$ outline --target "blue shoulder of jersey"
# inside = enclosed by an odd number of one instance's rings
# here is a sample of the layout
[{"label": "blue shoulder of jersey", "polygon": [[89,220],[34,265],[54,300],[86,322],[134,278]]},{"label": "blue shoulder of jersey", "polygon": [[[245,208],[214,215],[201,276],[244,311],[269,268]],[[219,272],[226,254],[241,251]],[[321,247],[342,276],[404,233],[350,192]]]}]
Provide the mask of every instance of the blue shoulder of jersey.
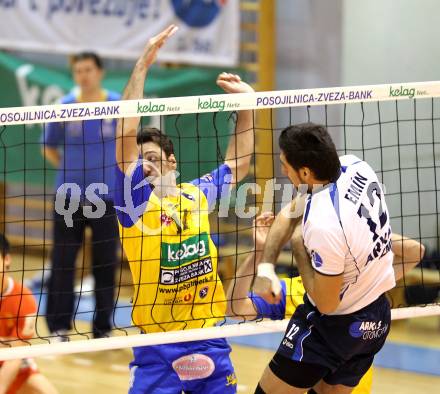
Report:
[{"label": "blue shoulder of jersey", "polygon": [[[143,168],[140,161],[139,162],[131,176],[127,176],[121,171],[117,165],[115,167],[115,184],[114,201],[118,220],[123,227],[132,227],[139,218],[144,212],[148,201],[152,192],[151,186],[144,180]],[[126,187],[126,182],[129,182],[129,188]]]},{"label": "blue shoulder of jersey", "polygon": [[223,185],[230,185],[231,182],[232,172],[230,168],[227,164],[223,163],[217,168],[205,175],[190,182],[192,184],[198,187],[205,195],[207,199],[209,207],[212,207],[213,204],[222,197],[222,193],[228,191],[223,189]]},{"label": "blue shoulder of jersey", "polygon": [[60,102],[62,103],[60,104],[70,104],[75,103],[77,102],[77,98],[74,92],[73,91],[69,93],[61,98]]},{"label": "blue shoulder of jersey", "polygon": [[[69,104],[76,103],[77,101],[77,96],[75,92],[76,91],[72,91],[67,94],[61,98],[60,103],[63,104]],[[107,98],[106,96],[106,101],[117,101],[121,100],[121,96],[119,93],[112,91],[106,90]]]},{"label": "blue shoulder of jersey", "polygon": [[119,93],[112,91],[107,91],[107,101],[117,101],[121,100],[121,95]]}]

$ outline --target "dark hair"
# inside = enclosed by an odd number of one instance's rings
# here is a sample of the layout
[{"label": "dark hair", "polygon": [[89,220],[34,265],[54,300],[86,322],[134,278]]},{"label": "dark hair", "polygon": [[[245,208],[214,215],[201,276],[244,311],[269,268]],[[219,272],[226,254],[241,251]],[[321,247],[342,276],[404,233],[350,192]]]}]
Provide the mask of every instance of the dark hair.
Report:
[{"label": "dark hair", "polygon": [[4,257],[10,253],[10,245],[7,239],[4,235],[5,234],[0,233],[0,252],[2,256],[3,257]]},{"label": "dark hair", "polygon": [[137,133],[137,144],[140,145],[144,143],[151,142],[155,143],[164,151],[167,159],[171,154],[174,154],[174,149],[173,144],[170,138],[161,132],[159,129],[150,127],[144,127]]},{"label": "dark hair", "polygon": [[99,69],[104,69],[103,62],[102,58],[100,56],[93,52],[81,52],[70,57],[70,65],[71,67],[76,63],[83,60],[92,60]]},{"label": "dark hair", "polygon": [[336,148],[326,128],[323,126],[312,123],[305,123],[303,124],[293,125],[286,128],[282,131],[279,140],[279,145],[281,150],[284,154],[288,163],[296,170],[298,170],[303,167],[308,167],[313,173],[318,180],[335,182],[339,176],[340,172],[340,163]]}]

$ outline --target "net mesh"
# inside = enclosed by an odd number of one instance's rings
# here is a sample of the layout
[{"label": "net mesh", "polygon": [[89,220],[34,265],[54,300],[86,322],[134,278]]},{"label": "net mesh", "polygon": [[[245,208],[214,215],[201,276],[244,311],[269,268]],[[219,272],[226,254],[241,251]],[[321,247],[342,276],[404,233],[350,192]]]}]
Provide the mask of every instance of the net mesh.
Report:
[{"label": "net mesh", "polygon": [[[10,335],[2,340],[6,346],[22,339],[33,345],[46,344],[61,352],[81,351],[74,339],[88,339],[87,348],[104,349],[146,343],[145,336],[137,336],[139,329],[133,322],[133,303],[139,306],[138,293],[133,293],[133,285],[155,286],[141,276],[146,265],[138,264],[139,275],[132,275],[116,231],[116,211],[108,205],[115,188],[111,173],[115,172],[114,153],[116,118],[144,113],[141,119],[142,126],[159,127],[173,142],[179,175],[178,182],[189,182],[211,172],[223,164],[226,149],[237,123],[236,109],[248,109],[254,112],[255,154],[250,174],[229,195],[210,208],[210,235],[218,251],[218,267],[208,280],[215,282],[219,277],[225,289],[236,286],[240,264],[247,255],[254,253],[252,220],[257,212],[268,209],[276,213],[294,194],[293,188],[280,171],[277,142],[281,130],[290,124],[312,122],[325,125],[332,136],[340,155],[353,154],[369,163],[385,186],[387,203],[393,231],[423,243],[426,249],[425,257],[417,267],[404,275],[389,295],[393,308],[430,305],[437,309],[440,285],[438,160],[440,139],[440,101],[436,96],[440,89],[437,83],[249,94],[240,95],[182,98],[101,104],[0,109],[0,161],[3,165],[0,203],[1,229],[10,241],[12,259],[9,269],[4,268],[2,278],[4,306],[7,294],[15,294],[16,316],[0,316],[2,327],[8,325],[31,331],[31,336]],[[281,330],[286,325],[261,321],[247,323],[253,316],[219,314],[214,305],[220,301],[211,296],[204,297],[205,287],[196,282],[193,291],[172,293],[167,299],[154,297],[161,300],[146,306],[153,320],[143,328],[160,322],[154,308],[168,307],[172,322],[180,322],[162,330],[209,326],[207,318],[197,312],[198,304],[206,305],[220,327],[199,331],[148,335],[154,343],[161,343],[218,336]],[[50,124],[57,124],[64,137],[52,143],[60,154],[60,164],[56,167],[43,160],[40,151]],[[63,189],[60,185],[68,172],[70,177],[77,180],[79,190],[78,205],[63,197],[56,213],[56,202]],[[183,263],[180,256],[179,271],[183,285],[198,277],[200,269],[210,269],[206,261]],[[276,268],[280,276],[292,277],[298,274],[290,249],[283,249]],[[100,179],[108,186],[108,193],[102,193],[104,206],[89,197],[85,190],[93,179]],[[195,248],[181,240],[171,254],[201,253],[202,234],[199,230]],[[37,313],[27,314],[27,293],[21,286],[29,288],[35,298]],[[163,225],[174,218],[161,205],[160,212]],[[58,270],[60,281],[49,292],[50,278]],[[100,342],[91,339],[106,336],[133,338],[131,342],[110,338]],[[60,238],[69,216],[76,225]],[[258,145],[260,140],[270,133],[271,147]],[[247,324],[237,325],[227,332],[231,318]],[[68,332],[55,328],[67,321],[70,328]],[[73,340],[61,347],[56,343],[60,338]],[[160,248],[166,243],[166,237],[159,232]],[[8,276],[20,286],[14,290]],[[58,241],[58,255],[54,257],[53,250]],[[21,352],[32,354],[32,346]],[[139,249],[139,262],[143,259],[143,251]],[[159,280],[169,271],[161,270]],[[95,184],[89,191],[101,190]],[[115,247],[115,262],[110,256]],[[2,348],[2,357],[9,357]]]}]

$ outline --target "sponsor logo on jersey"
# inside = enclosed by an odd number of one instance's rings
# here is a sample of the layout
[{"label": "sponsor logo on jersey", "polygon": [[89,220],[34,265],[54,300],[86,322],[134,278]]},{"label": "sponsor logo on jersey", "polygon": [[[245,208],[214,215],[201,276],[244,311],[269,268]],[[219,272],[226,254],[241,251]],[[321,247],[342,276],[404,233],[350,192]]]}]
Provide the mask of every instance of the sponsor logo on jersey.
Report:
[{"label": "sponsor logo on jersey", "polygon": [[172,366],[175,371],[178,375],[180,379],[184,381],[207,378],[214,372],[215,368],[215,364],[213,360],[209,357],[205,355],[196,353],[196,354],[187,355],[179,358],[172,362]]},{"label": "sponsor logo on jersey", "polygon": [[166,226],[172,225],[171,224],[173,220],[172,218],[168,216],[164,213],[162,213],[160,217],[161,221],[161,223],[165,225]]},{"label": "sponsor logo on jersey", "polygon": [[188,293],[183,296],[184,297],[178,296],[171,298],[167,298],[163,300],[164,305],[170,305],[174,304],[176,305],[186,303],[191,301],[192,299],[192,294],[191,294]]},{"label": "sponsor logo on jersey", "polygon": [[201,177],[201,181],[206,181],[204,182],[209,183],[213,182],[213,177],[211,173],[208,173]]},{"label": "sponsor logo on jersey", "polygon": [[191,201],[195,201],[195,197],[187,193],[183,192],[181,192],[181,195],[186,198],[190,200]]},{"label": "sponsor logo on jersey", "polygon": [[311,254],[311,258],[315,267],[319,268],[320,267],[323,265],[323,261],[321,257],[316,251],[312,251]]},{"label": "sponsor logo on jersey", "polygon": [[[193,287],[207,283],[214,283],[215,281],[213,274],[205,277],[197,280],[197,278],[180,284],[174,287],[159,287],[159,294],[176,294],[188,290]],[[166,299],[164,303],[173,303],[173,300],[177,300],[176,303],[183,302],[182,296],[178,296],[180,297]]]},{"label": "sponsor logo on jersey", "polygon": [[207,233],[202,233],[200,234],[189,238],[178,243],[167,243],[163,242],[161,246],[161,266],[166,267],[173,268],[181,266],[181,265],[192,261],[196,259],[200,259],[209,255],[210,252],[209,247],[209,237]]},{"label": "sponsor logo on jersey", "polygon": [[237,379],[235,374],[234,372],[231,374],[226,376],[226,386],[230,386],[238,384],[237,383]]},{"label": "sponsor logo on jersey", "polygon": [[352,323],[349,327],[349,334],[354,338],[361,338],[364,340],[368,340],[380,338],[382,336],[388,331],[388,324],[383,324],[382,321],[364,321],[362,322],[356,322]]},{"label": "sponsor logo on jersey", "polygon": [[207,258],[189,263],[189,264],[173,269],[167,269],[161,268],[160,273],[160,283],[164,285],[173,285],[181,283],[213,272],[213,266],[211,258],[207,256]]},{"label": "sponsor logo on jersey", "polygon": [[174,270],[161,270],[161,278],[160,280],[161,284],[174,284],[175,282],[174,274]]},{"label": "sponsor logo on jersey", "polygon": [[206,297],[208,293],[209,288],[206,286],[204,287],[199,291],[199,295],[202,299]]}]

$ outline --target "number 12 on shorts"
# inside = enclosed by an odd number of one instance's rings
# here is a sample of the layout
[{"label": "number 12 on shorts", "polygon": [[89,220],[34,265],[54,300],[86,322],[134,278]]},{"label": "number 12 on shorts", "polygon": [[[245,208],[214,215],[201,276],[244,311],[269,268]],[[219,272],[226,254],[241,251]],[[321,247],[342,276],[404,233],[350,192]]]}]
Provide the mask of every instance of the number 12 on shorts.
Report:
[{"label": "number 12 on shorts", "polygon": [[299,328],[294,322],[285,336],[288,340],[292,341],[294,336],[298,333],[299,329]]}]

